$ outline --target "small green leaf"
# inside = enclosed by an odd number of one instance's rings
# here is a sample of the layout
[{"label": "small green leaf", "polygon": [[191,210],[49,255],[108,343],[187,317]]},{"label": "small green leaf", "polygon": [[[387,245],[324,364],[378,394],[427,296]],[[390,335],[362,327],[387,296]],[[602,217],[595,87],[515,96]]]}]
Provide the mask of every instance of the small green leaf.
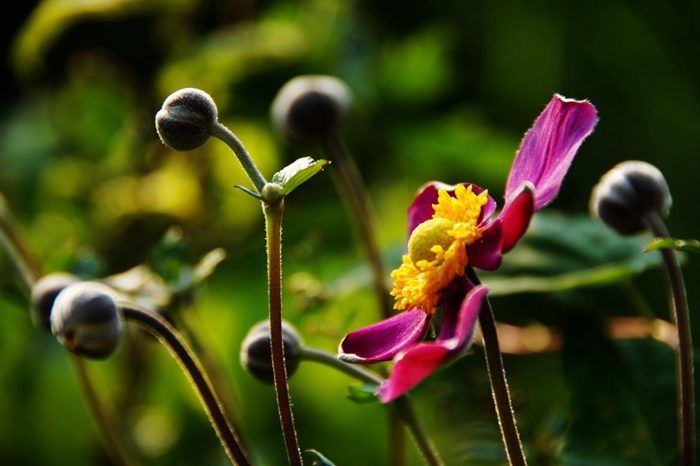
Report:
[{"label": "small green leaf", "polygon": [[643,249],[644,252],[654,251],[664,249],[673,249],[677,251],[688,252],[692,252],[700,255],[700,241],[694,239],[688,240],[683,240],[671,238],[656,238]]},{"label": "small green leaf", "polygon": [[312,466],[335,466],[334,464],[318,451],[313,449],[308,449],[310,450],[306,450],[306,453],[309,453],[315,456],[315,458],[312,464]]},{"label": "small green leaf", "polygon": [[366,383],[361,386],[351,385],[349,387],[349,392],[350,392],[347,398],[359,404],[367,404],[379,402],[379,400],[376,394],[377,386],[378,385]]},{"label": "small green leaf", "polygon": [[284,197],[297,187],[316,174],[328,163],[326,160],[314,160],[309,157],[305,157],[299,159],[273,175],[271,182],[279,185],[283,188],[281,193]]},{"label": "small green leaf", "polygon": [[235,185],[235,187],[254,197],[259,200],[262,200],[260,194],[245,187],[240,185]]}]

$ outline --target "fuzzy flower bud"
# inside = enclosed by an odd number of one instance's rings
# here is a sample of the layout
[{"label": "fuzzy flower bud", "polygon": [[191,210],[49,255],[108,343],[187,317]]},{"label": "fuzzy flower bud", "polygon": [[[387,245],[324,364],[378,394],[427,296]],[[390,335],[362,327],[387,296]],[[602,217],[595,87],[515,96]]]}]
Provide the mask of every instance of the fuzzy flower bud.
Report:
[{"label": "fuzzy flower bud", "polygon": [[56,298],[63,289],[72,284],[79,282],[80,278],[72,274],[61,272],[57,272],[46,275],[38,280],[31,289],[31,299],[32,307],[31,311],[32,319],[35,324],[48,330],[51,330],[51,324],[50,315]]},{"label": "fuzzy flower bud", "polygon": [[590,202],[590,210],[592,215],[599,218],[621,235],[632,235],[643,232],[647,229],[644,219],[645,215],[653,211],[657,212],[661,217],[666,217],[670,210],[672,200],[668,186],[661,172],[651,164],[641,161],[626,161],[617,165],[603,176],[593,190]]},{"label": "fuzzy flower bud", "polygon": [[[240,357],[242,366],[252,375],[260,381],[270,384],[274,384],[274,376],[273,372],[269,321],[265,320],[253,326],[249,331],[242,343]],[[283,321],[282,325],[284,353],[288,377],[292,376],[299,367],[301,360],[301,349],[303,344],[299,335],[292,325]]]},{"label": "fuzzy flower bud", "polygon": [[110,288],[99,283],[91,282],[81,282],[70,285],[58,294],[51,313],[51,321],[52,331],[63,345],[67,347],[73,353],[93,359],[105,359],[112,355],[118,347],[124,332],[123,316],[115,301],[115,292]]},{"label": "fuzzy flower bud", "polygon": [[195,149],[203,145],[209,138],[208,126],[217,120],[217,107],[212,98],[206,92],[193,88],[185,88],[172,93],[164,102],[162,108],[156,115],[155,123],[158,134],[162,142],[169,147],[178,151],[187,151]]},{"label": "fuzzy flower bud", "polygon": [[339,130],[347,118],[352,100],[351,92],[345,83],[337,78],[330,76],[317,76],[309,75],[294,78],[285,84],[280,90],[275,98],[271,108],[271,117],[274,124],[283,135],[291,140],[310,141],[319,141]]}]

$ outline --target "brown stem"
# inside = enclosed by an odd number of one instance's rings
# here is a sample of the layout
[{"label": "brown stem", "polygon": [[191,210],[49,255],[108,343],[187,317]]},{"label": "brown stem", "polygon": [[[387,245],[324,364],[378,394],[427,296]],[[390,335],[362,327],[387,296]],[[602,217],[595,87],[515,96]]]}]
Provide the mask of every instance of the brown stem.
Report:
[{"label": "brown stem", "polygon": [[[682,274],[675,251],[670,249],[660,249],[661,254],[666,270],[673,303],[672,310],[678,332],[678,373],[680,445],[683,466],[692,466],[696,464],[695,453],[696,434],[695,429],[695,406],[693,380],[693,349],[686,293]],[[670,238],[669,233],[663,221],[658,213],[651,211],[645,217],[645,223],[654,236],[658,238]]]},{"label": "brown stem", "polygon": [[[488,372],[498,420],[509,461],[512,466],[523,466],[527,464],[520,440],[510,396],[501,354],[494,315],[488,297],[483,302],[479,317],[479,323],[481,330]],[[466,271],[469,280],[476,285],[481,283],[478,277],[472,268],[468,267]]]},{"label": "brown stem", "polygon": [[285,200],[281,199],[278,203],[271,205],[263,202],[263,209],[265,214],[267,242],[268,270],[269,312],[271,346],[274,380],[279,415],[289,462],[293,466],[302,466],[302,461],[295,428],[287,379],[287,373],[284,352],[282,322],[282,287],[281,283],[282,269],[281,251],[282,217]]},{"label": "brown stem", "polygon": [[365,194],[366,190],[356,167],[353,162],[346,154],[337,136],[333,134],[328,136],[321,146],[333,163],[331,167],[339,179],[337,186],[343,199],[350,210],[359,229],[359,233],[372,271],[376,292],[379,299],[383,318],[389,318],[392,314],[393,306],[389,292],[386,286],[384,268],[372,225],[370,213]]},{"label": "brown stem", "polygon": [[197,360],[177,331],[161,316],[138,307],[133,304],[120,302],[119,304],[126,320],[133,322],[152,334],[167,347],[187,375],[202,403],[229,457],[234,464],[247,466],[251,465],[250,460],[227,417],[223,407],[210,383]]},{"label": "brown stem", "polygon": [[83,358],[73,354],[69,354],[72,363],[77,376],[80,388],[101,439],[110,458],[116,466],[138,466],[141,464],[122,442],[122,437],[118,432],[112,418],[108,413],[105,407],[97,396],[97,392],[90,378]]}]

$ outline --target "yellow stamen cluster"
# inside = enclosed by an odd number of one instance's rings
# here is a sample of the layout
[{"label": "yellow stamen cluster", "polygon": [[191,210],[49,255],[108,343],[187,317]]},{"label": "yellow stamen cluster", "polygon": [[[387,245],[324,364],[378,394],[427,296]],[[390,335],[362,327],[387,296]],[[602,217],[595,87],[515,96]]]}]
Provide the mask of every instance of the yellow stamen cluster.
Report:
[{"label": "yellow stamen cluster", "polygon": [[[464,269],[469,263],[466,246],[481,238],[481,232],[476,226],[483,206],[487,203],[488,198],[486,190],[478,195],[474,194],[471,186],[466,188],[460,184],[455,191],[455,198],[442,189],[438,193],[438,203],[433,206],[434,212],[433,219],[443,219],[448,221],[427,221],[414,230],[409,241],[409,248],[422,252],[418,254],[411,254],[416,261],[412,260],[410,256],[403,256],[403,264],[390,275],[394,278],[394,289],[390,294],[396,298],[395,309],[419,308],[428,314],[432,314],[442,298],[442,294],[456,277],[464,274]],[[453,239],[445,250],[445,233]],[[423,258],[428,250],[434,254],[433,260]],[[442,238],[441,244],[435,244],[437,238]],[[438,229],[447,231],[436,231]]]}]

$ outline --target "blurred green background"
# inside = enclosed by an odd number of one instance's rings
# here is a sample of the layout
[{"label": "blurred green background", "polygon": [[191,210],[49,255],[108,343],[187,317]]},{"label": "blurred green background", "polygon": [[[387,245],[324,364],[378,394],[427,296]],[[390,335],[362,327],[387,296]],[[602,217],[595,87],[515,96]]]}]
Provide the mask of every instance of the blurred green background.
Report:
[{"label": "blurred green background", "polygon": [[[237,362],[240,343],[249,327],[267,316],[263,220],[258,203],[233,186],[249,183],[229,149],[217,139],[190,153],[174,153],[159,142],[152,120],[165,97],[181,87],[199,87],[214,96],[221,120],[240,137],[267,178],[298,157],[324,158],[317,146],[291,147],[273,132],[268,120],[269,106],[281,85],[298,74],[332,74],[346,81],[355,94],[355,107],[342,139],[361,170],[373,201],[379,242],[388,264],[398,265],[405,240],[406,210],[417,187],[430,180],[474,182],[500,201],[510,165],[521,138],[554,93],[593,102],[601,118],[595,133],[584,143],[558,197],[498,274],[483,277],[492,286],[497,320],[519,326],[556,328],[562,343],[556,350],[505,356],[519,424],[531,465],[676,465],[674,352],[655,338],[609,339],[609,317],[650,315],[669,321],[664,276],[655,258],[639,252],[649,236],[625,241],[586,219],[589,192],[602,174],[623,159],[644,159],[663,170],[675,201],[667,226],[676,238],[699,237],[700,223],[692,198],[700,170],[700,2],[606,1],[575,2],[496,0],[489,2],[366,2],[360,1],[48,0],[22,2],[3,13],[0,101],[0,187],[21,224],[28,244],[46,271],[68,270],[89,279],[119,273],[146,262],[164,269],[195,263],[213,248],[224,247],[228,257],[196,293],[192,312],[202,339],[223,368],[234,393],[242,435],[257,465],[286,464],[273,389],[252,379]],[[65,351],[52,336],[32,326],[21,285],[3,256],[0,266],[0,463],[25,465],[110,464],[99,444]],[[345,333],[378,320],[378,310],[361,254],[327,169],[303,185],[287,200],[284,231],[285,316],[299,328],[307,343],[334,352]],[[103,395],[117,408],[126,433],[148,465],[226,464],[227,460],[185,377],[165,350],[136,331],[111,361],[89,364]],[[347,399],[350,378],[308,363],[290,381],[302,449],[315,448],[338,464],[389,464],[387,410],[377,403],[361,405]],[[481,349],[432,376],[412,392],[418,411],[448,464],[505,464]],[[181,227],[184,239],[164,263],[157,247],[171,226]],[[695,306],[698,260],[687,256],[685,266],[691,313]],[[422,464],[409,441],[408,465]],[[700,318],[695,314],[692,327],[700,339]]]}]

